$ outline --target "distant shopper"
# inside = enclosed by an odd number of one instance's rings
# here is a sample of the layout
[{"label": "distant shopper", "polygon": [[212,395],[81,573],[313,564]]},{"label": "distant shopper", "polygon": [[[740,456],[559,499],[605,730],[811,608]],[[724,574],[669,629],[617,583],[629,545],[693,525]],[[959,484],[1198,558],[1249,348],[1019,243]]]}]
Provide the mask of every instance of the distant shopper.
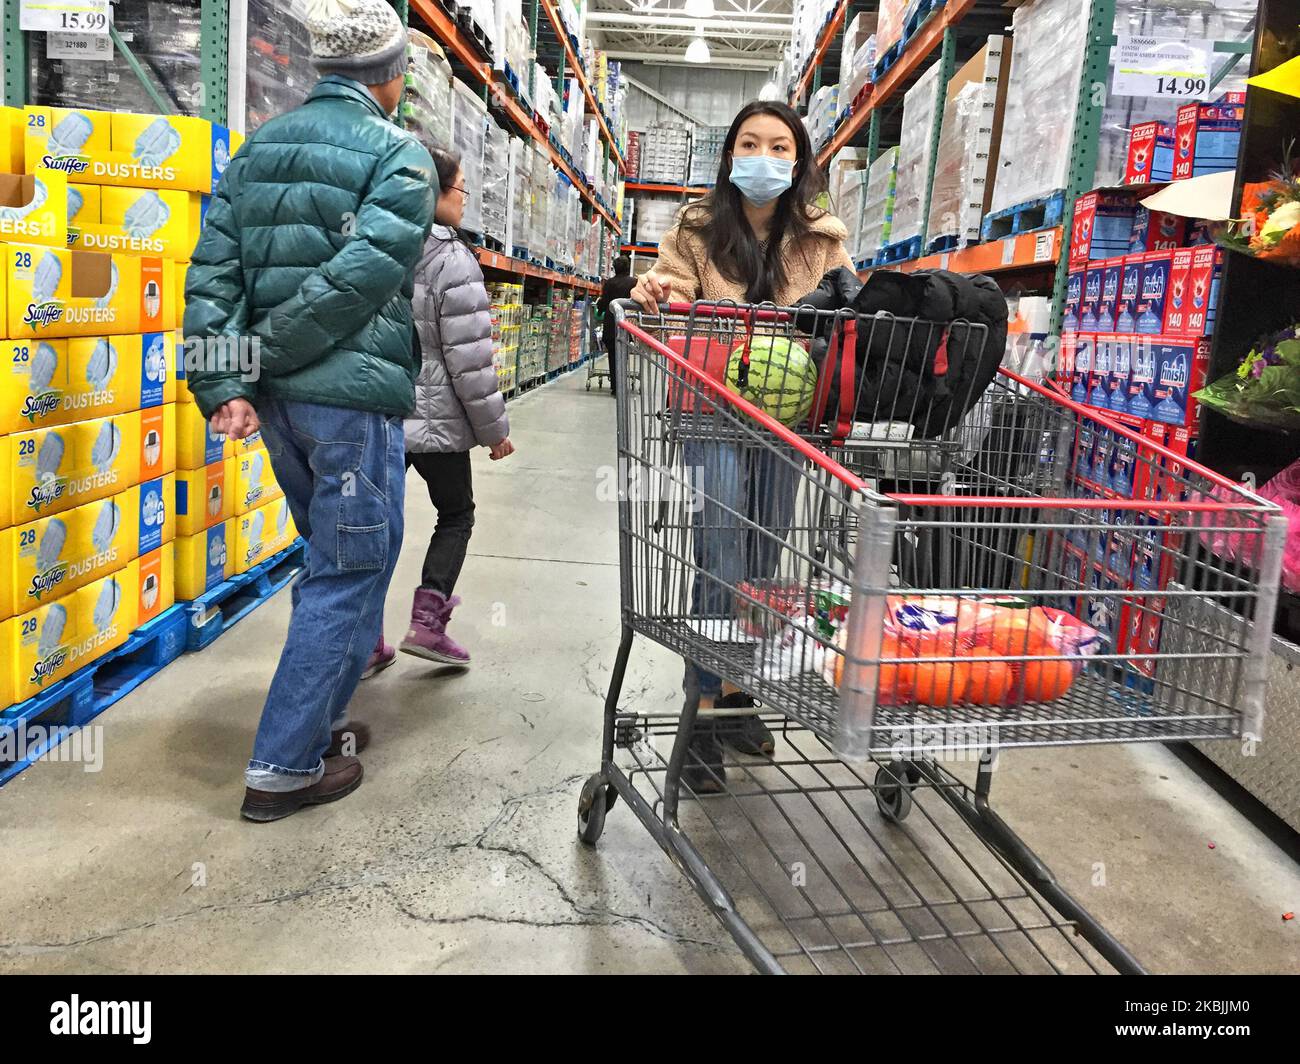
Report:
[{"label": "distant shopper", "polygon": [[465,178],[457,154],[434,148],[433,153],[440,189],[434,225],[417,268],[414,309],[417,332],[417,353],[422,355],[414,413],[405,421],[406,461],[425,481],[438,518],[424,561],[420,587],[415,590],[409,631],[398,648],[406,653],[444,664],[467,665],[471,655],[446,633],[453,609],[461,603],[454,590],[467,553],[475,515],[470,452],[474,446],[488,447],[492,461],[513,454],[505,405],[493,360],[492,325],[487,293],[475,254],[457,235],[466,204]]},{"label": "distant shopper", "polygon": [[602,341],[607,354],[611,394],[616,394],[617,382],[615,356],[617,335],[614,313],[610,305],[612,301],[629,299],[637,281],[632,275],[630,257],[621,254],[613,261],[613,275],[602,283],[602,291],[597,303],[597,308],[605,315],[604,320]]},{"label": "distant shopper", "polygon": [[[829,269],[854,266],[842,243],[848,232],[841,221],[815,204],[826,185],[804,124],[795,111],[780,103],[753,101],[737,112],[725,139],[716,184],[708,196],[682,209],[676,224],[663,237],[655,268],[639,279],[631,297],[652,314],[660,302],[704,300],[793,305],[816,287]],[[775,449],[760,451],[725,440],[694,439],[685,443],[683,461],[700,478],[696,483],[707,502],[693,515],[692,547],[696,571],[692,596],[692,611],[699,617],[728,618],[732,611],[730,588],[742,580],[772,577],[779,563],[782,540],[793,522],[800,463]],[[745,754],[766,755],[775,749],[771,732],[753,712],[755,700],[708,671],[699,670],[700,707],[743,711],[729,716],[698,718],[682,780],[697,793],[720,792],[725,784],[722,743]],[[747,534],[743,516],[783,538]]]},{"label": "distant shopper", "polygon": [[255,821],[279,820],[306,805],[339,800],[360,785],[363,766],[348,752],[362,750],[369,734],[362,725],[345,726],[348,703],[381,633],[383,603],[402,540],[404,489],[402,418],[412,410],[417,366],[412,357],[412,273],[433,219],[435,196],[429,152],[388,119],[400,101],[407,62],[405,29],[387,0],[309,0],[307,22],[315,66],[324,75],[301,106],[260,126],[231,162],[213,198],[187,277],[184,329],[188,338],[251,334],[261,345],[257,382],[240,376],[237,367],[206,366],[189,376],[196,401],[215,429],[241,439],[260,427],[297,527],[308,542],[307,567],[295,583],[288,637],[270,688],[247,770],[242,816]]}]

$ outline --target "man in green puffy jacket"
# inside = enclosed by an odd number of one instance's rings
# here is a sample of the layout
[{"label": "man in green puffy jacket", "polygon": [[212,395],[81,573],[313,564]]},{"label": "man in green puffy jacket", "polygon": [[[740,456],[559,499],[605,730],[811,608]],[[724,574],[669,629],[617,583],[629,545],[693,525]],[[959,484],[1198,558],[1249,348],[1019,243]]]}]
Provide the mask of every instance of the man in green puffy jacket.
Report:
[{"label": "man in green puffy jacket", "polygon": [[[261,428],[274,470],[308,550],[307,566],[295,583],[289,634],[267,698],[246,774],[242,816],[255,821],[277,820],[305,806],[343,798],[361,782],[365,727],[347,724],[347,704],[382,637],[382,607],[402,541],[405,468],[402,418],[412,410],[418,362],[412,351],[412,274],[432,222],[437,188],[428,151],[388,119],[399,103],[407,63],[405,30],[387,0],[306,0],[314,63],[323,75],[304,104],[258,128],[230,163],[213,197],[186,281],[185,352],[203,348],[202,365],[189,367],[190,388],[214,429],[240,439]],[[243,338],[255,354],[251,374],[235,363]]]}]

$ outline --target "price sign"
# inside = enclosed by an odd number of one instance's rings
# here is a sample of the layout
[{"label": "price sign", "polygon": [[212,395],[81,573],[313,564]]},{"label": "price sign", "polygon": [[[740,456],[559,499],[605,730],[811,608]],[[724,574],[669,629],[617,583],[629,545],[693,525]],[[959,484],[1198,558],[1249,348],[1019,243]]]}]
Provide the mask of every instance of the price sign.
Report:
[{"label": "price sign", "polygon": [[1214,41],[1198,39],[1175,40],[1147,37],[1120,36],[1112,54],[1114,72],[1111,89],[1113,95],[1202,99],[1208,96]]},{"label": "price sign", "polygon": [[24,31],[69,32],[100,34],[108,34],[111,23],[108,0],[20,0],[20,29]]},{"label": "price sign", "polygon": [[111,38],[106,34],[49,32],[47,36],[46,56],[50,59],[71,59],[75,60],[109,62],[113,60],[114,48]]}]

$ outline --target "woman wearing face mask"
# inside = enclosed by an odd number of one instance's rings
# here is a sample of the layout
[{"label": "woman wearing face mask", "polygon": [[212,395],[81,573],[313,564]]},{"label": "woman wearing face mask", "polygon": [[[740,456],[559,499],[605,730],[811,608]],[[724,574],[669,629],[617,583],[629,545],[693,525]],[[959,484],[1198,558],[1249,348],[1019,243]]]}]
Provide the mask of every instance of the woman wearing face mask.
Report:
[{"label": "woman wearing face mask", "polygon": [[[655,269],[640,278],[630,297],[649,313],[661,302],[705,300],[791,305],[816,288],[827,270],[854,266],[842,243],[848,232],[839,220],[813,203],[826,186],[801,119],[781,103],[754,101],[741,108],[727,134],[715,189],[701,200],[684,208],[676,225],[663,236]],[[693,547],[697,571],[692,606],[697,616],[726,618],[731,611],[729,588],[743,580],[773,576],[780,558],[781,541],[792,523],[800,464],[774,451],[760,453],[724,441],[688,441],[682,458],[707,502],[694,516]],[[722,742],[748,754],[771,754],[775,744],[769,730],[751,713],[700,719],[682,779],[698,794],[723,789]],[[754,700],[712,674],[700,670],[700,708],[753,710]],[[776,538],[738,529],[733,513],[744,514]]]}]

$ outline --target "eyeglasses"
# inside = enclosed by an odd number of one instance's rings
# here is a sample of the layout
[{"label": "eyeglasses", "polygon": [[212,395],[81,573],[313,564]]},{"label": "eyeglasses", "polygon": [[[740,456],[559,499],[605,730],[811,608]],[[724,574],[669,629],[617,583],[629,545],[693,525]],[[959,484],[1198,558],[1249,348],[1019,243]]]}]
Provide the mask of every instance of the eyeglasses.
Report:
[{"label": "eyeglasses", "polygon": [[458,191],[468,197],[468,192],[465,188],[458,186],[449,186],[445,191]]}]

